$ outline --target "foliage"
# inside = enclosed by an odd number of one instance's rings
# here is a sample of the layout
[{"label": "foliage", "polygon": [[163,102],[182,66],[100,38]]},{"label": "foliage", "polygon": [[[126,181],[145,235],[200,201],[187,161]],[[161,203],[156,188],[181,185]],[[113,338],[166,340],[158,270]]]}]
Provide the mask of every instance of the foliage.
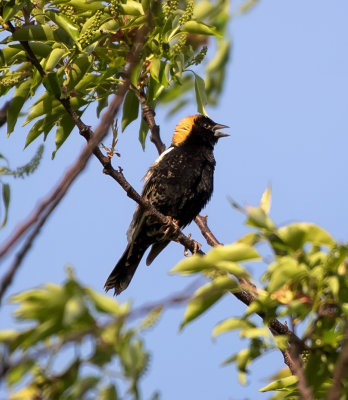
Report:
[{"label": "foliage", "polygon": [[[138,328],[129,328],[126,323],[131,310],[129,303],[120,304],[115,300],[100,294],[87,287],[82,286],[74,277],[69,269],[67,281],[62,285],[48,283],[43,287],[26,291],[14,296],[11,301],[18,306],[14,314],[18,321],[25,322],[26,328],[20,331],[12,330],[0,330],[0,341],[2,349],[2,375],[6,374],[6,383],[9,389],[11,400],[29,399],[33,398],[54,400],[93,399],[114,400],[122,398],[139,399],[139,381],[149,365],[149,355],[145,350],[138,332],[151,326],[159,314],[159,310],[153,310]],[[127,393],[120,395],[121,389],[124,389],[124,381],[128,382]]]},{"label": "foliage", "polygon": [[[35,95],[35,100],[23,125],[34,122],[26,138],[26,147],[42,134],[46,138],[51,130],[55,130],[56,150],[60,147],[74,128],[73,120],[65,111],[59,99],[69,98],[73,108],[81,117],[91,103],[97,103],[97,117],[107,105],[109,96],[115,92],[123,78],[125,67],[130,60],[137,41],[143,47],[137,65],[132,74],[132,85],[147,99],[147,103],[153,107],[158,103],[172,103],[172,113],[190,100],[182,95],[195,89],[198,111],[205,112],[204,106],[208,102],[215,104],[223,84],[224,72],[229,52],[229,42],[224,36],[228,19],[228,0],[218,0],[214,3],[203,0],[199,2],[171,0],[162,3],[157,0],[113,0],[104,2],[83,0],[49,0],[32,2],[25,0],[7,0],[0,7],[0,22],[5,37],[2,42],[0,53],[0,96],[15,88],[14,95],[8,113],[8,136],[14,131],[18,117],[26,101]],[[122,130],[139,117],[139,101],[131,90],[124,103]],[[204,80],[191,70],[205,59],[208,45],[211,53],[216,49],[215,54],[206,65]],[[144,148],[148,127],[141,123],[139,138]],[[144,26],[150,30],[144,44],[140,43]],[[42,66],[43,74],[34,66],[33,57]],[[216,46],[210,46],[210,36],[215,38]],[[28,56],[28,43],[33,55]],[[44,94],[40,89],[43,85]]]},{"label": "foliage", "polygon": [[[41,145],[32,159],[26,164],[13,170],[9,166],[9,161],[4,155],[0,154],[0,159],[7,165],[0,167],[0,176],[11,176],[15,178],[23,178],[35,172],[39,165],[42,158],[44,147]],[[8,217],[9,208],[11,193],[9,184],[3,182],[0,178],[0,184],[2,193],[1,204],[3,211],[3,216],[0,220],[0,230],[6,225]]]},{"label": "foliage", "polygon": [[[308,348],[302,355],[305,375],[316,399],[325,398],[332,383],[332,377],[344,342],[347,338],[348,318],[348,277],[347,273],[348,245],[336,242],[325,230],[312,223],[294,223],[277,228],[269,216],[270,194],[268,189],[263,196],[260,207],[248,207],[245,211],[248,225],[254,227],[255,231],[244,236],[232,244],[214,248],[204,256],[195,255],[180,262],[171,272],[183,274],[203,274],[211,278],[211,282],[197,290],[187,307],[182,325],[184,326],[205,312],[220,298],[229,292],[238,290],[238,278],[251,278],[247,269],[243,264],[252,260],[262,261],[255,247],[263,243],[265,271],[258,285],[258,295],[242,316],[230,317],[218,323],[212,333],[214,338],[224,333],[234,330],[240,330],[240,336],[249,340],[249,346],[228,358],[223,364],[236,363],[241,381],[245,382],[246,374],[252,361],[273,349],[285,350],[288,345],[288,338],[284,336],[272,336],[267,325],[274,317],[287,323],[301,334],[302,338]],[[286,398],[298,398],[297,378],[289,373],[280,373],[278,380],[259,390],[262,391],[275,390],[287,392]],[[342,399],[346,399],[348,391],[348,378],[347,373],[342,383]],[[258,314],[265,316],[263,323],[261,318],[253,318]]]}]

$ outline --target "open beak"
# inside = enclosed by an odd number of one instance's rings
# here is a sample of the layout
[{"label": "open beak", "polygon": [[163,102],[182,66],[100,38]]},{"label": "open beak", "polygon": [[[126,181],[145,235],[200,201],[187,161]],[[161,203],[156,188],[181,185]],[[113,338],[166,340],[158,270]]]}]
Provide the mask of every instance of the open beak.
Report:
[{"label": "open beak", "polygon": [[214,137],[219,138],[223,137],[227,137],[230,136],[229,134],[222,132],[216,130],[220,129],[229,128],[228,126],[220,124],[215,124],[214,128],[213,126],[214,133]]}]

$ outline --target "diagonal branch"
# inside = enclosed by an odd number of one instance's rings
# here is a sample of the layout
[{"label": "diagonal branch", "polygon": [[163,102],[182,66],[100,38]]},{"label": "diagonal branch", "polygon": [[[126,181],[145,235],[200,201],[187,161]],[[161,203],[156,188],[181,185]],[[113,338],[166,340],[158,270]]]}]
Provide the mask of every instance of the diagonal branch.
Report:
[{"label": "diagonal branch", "polygon": [[131,89],[135,94],[141,106],[143,118],[146,122],[150,130],[150,139],[156,147],[159,155],[166,150],[165,144],[162,141],[160,135],[160,127],[156,123],[154,117],[155,117],[155,113],[154,109],[147,104],[147,99],[144,93],[139,90],[133,85],[131,85]]},{"label": "diagonal branch", "polygon": [[342,384],[344,377],[347,376],[348,366],[348,325],[345,332],[345,340],[342,347],[341,351],[333,373],[333,383],[329,390],[326,400],[339,400],[341,395],[342,389],[343,389]]},{"label": "diagonal branch", "polygon": [[[273,319],[268,324],[269,328],[274,336],[285,335],[289,337],[289,350],[284,351],[284,360],[293,374],[296,374],[296,367],[299,361],[299,356],[306,346],[303,340],[302,340],[284,324],[282,324],[278,319]],[[147,100],[145,95],[138,90],[133,85],[132,89],[135,93],[142,107],[143,113],[143,117],[147,123],[151,132],[151,140],[155,145],[160,155],[165,149],[165,148],[161,139],[159,129],[154,120],[155,114],[154,110],[146,104]],[[257,287],[245,278],[237,277],[240,284],[241,290],[238,292],[231,292],[236,298],[248,306],[257,298]],[[203,216],[198,215],[194,220],[200,229],[202,234],[211,247],[222,245],[209,228],[207,222],[207,215]],[[267,316],[263,313],[259,311],[258,315],[263,319]],[[290,352],[290,348],[296,348],[296,352]],[[204,253],[200,251],[200,254],[204,255]],[[297,358],[295,357],[295,353],[297,354]]]}]

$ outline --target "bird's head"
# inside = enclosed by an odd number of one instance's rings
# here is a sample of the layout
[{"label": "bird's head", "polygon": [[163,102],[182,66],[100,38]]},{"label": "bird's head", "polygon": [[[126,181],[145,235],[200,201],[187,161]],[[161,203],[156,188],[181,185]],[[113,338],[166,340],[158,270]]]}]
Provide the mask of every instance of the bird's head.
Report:
[{"label": "bird's head", "polygon": [[176,126],[172,141],[172,146],[180,146],[184,144],[199,145],[205,144],[212,147],[215,145],[219,138],[229,136],[228,134],[219,131],[219,129],[228,128],[228,126],[216,123],[209,118],[205,116],[200,114],[195,115],[186,117],[179,122]]}]

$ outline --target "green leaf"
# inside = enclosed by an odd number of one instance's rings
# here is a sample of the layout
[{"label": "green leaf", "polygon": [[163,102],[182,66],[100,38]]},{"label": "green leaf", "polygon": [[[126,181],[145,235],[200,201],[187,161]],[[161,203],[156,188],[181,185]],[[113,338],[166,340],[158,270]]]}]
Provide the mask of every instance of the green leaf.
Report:
[{"label": "green leaf", "polygon": [[283,390],[289,388],[295,388],[297,384],[298,379],[297,377],[292,375],[278,380],[271,383],[260,389],[259,390],[260,392],[264,392],[276,390]]},{"label": "green leaf", "polygon": [[135,94],[132,90],[129,90],[126,96],[123,107],[123,112],[121,125],[122,133],[130,123],[137,119],[139,111],[139,102]]},{"label": "green leaf", "polygon": [[246,223],[251,226],[272,231],[275,229],[275,226],[271,220],[262,208],[260,208],[248,206],[247,211],[248,219]]},{"label": "green leaf", "polygon": [[25,359],[18,364],[10,368],[9,372],[6,375],[6,380],[7,384],[11,387],[21,381],[35,364],[34,360],[30,359]]},{"label": "green leaf", "polygon": [[269,293],[273,293],[284,285],[303,280],[308,276],[308,270],[304,264],[300,263],[292,257],[284,256],[269,266],[266,276],[270,279],[268,286]]},{"label": "green leaf", "polygon": [[186,32],[195,34],[206,35],[212,35],[220,37],[222,36],[217,32],[215,27],[207,25],[201,22],[195,21],[189,21],[184,24],[184,25],[182,29],[182,32]]},{"label": "green leaf", "polygon": [[53,49],[48,57],[46,62],[44,66],[45,71],[50,71],[54,69],[62,58],[67,54],[67,51],[64,49],[60,48],[56,48],[54,49]]},{"label": "green leaf", "polygon": [[88,295],[93,302],[94,305],[96,309],[100,312],[117,316],[124,315],[127,313],[127,308],[123,307],[120,307],[119,303],[113,298],[107,297],[109,296],[102,295],[90,288],[86,288],[85,290]]},{"label": "green leaf", "polygon": [[193,298],[189,302],[184,315],[183,321],[180,326],[180,330],[181,329],[190,322],[194,320],[208,309],[214,304],[228,291],[236,289],[238,285],[234,280],[227,276],[223,276],[215,279],[211,282],[205,285],[200,288],[194,293]]},{"label": "green leaf", "polygon": [[197,111],[203,115],[207,115],[205,108],[206,103],[207,105],[207,100],[204,81],[201,77],[194,73],[195,81],[195,90],[197,106]]},{"label": "green leaf", "polygon": [[52,154],[52,159],[55,157],[56,153],[61,146],[65,141],[72,131],[75,126],[75,122],[69,114],[65,114],[61,119],[58,126],[55,139],[56,149]]},{"label": "green leaf", "polygon": [[30,47],[36,56],[43,57],[48,57],[52,50],[52,46],[49,45],[41,42],[30,41]]},{"label": "green leaf", "polygon": [[156,58],[156,57],[151,60],[150,71],[151,76],[158,82],[160,82],[160,76],[161,62],[160,58]]},{"label": "green leaf", "polygon": [[243,261],[259,260],[260,256],[254,248],[247,244],[235,242],[229,245],[220,246],[216,246],[205,255],[203,256],[196,254],[181,261],[170,271],[171,273],[192,274],[212,268],[220,269],[225,272],[229,272],[233,274],[245,276],[249,274],[242,267],[235,263]]},{"label": "green leaf", "polygon": [[46,10],[45,13],[48,17],[50,19],[55,23],[63,30],[75,41],[79,38],[79,30],[77,26],[72,22],[72,20],[65,15],[58,11],[48,10]]},{"label": "green leaf", "polygon": [[68,327],[73,324],[85,317],[87,313],[87,309],[81,297],[77,296],[72,296],[74,297],[69,298],[64,308],[63,325]]},{"label": "green leaf", "polygon": [[60,97],[61,93],[61,87],[58,76],[57,72],[53,71],[51,71],[46,74],[46,75],[42,80],[43,84],[48,92],[52,94],[57,97]]},{"label": "green leaf", "polygon": [[230,49],[231,45],[230,40],[225,40],[227,41],[220,41],[219,40],[217,53],[216,53],[214,58],[209,62],[206,68],[207,72],[210,73],[214,71],[218,71],[222,69],[226,64],[229,58]]},{"label": "green leaf", "polygon": [[128,15],[137,16],[144,15],[144,11],[142,6],[139,2],[131,0],[127,0],[127,2],[123,4],[124,3],[119,3],[121,12],[121,14]]},{"label": "green leaf", "polygon": [[67,80],[66,79],[65,85],[69,90],[75,89],[76,86],[85,75],[88,71],[91,66],[92,61],[92,57],[89,55],[83,54],[83,55],[77,58],[70,66],[70,67]]},{"label": "green leaf", "polygon": [[54,29],[50,27],[46,26],[36,25],[29,25],[21,27],[12,34],[12,39],[16,41],[29,41],[33,40],[40,41],[44,41],[42,42],[49,41],[60,42],[64,44],[71,44],[70,38],[64,30],[60,28],[58,29]]},{"label": "green leaf", "polygon": [[260,260],[261,258],[258,252],[251,246],[247,244],[235,242],[229,245],[216,246],[206,254],[206,260],[212,265],[220,261],[227,261],[236,262],[256,260]]},{"label": "green leaf", "polygon": [[3,343],[10,343],[15,340],[17,339],[20,334],[18,331],[12,330],[1,330],[0,333],[0,342]]},{"label": "green leaf", "polygon": [[26,138],[25,147],[25,148],[44,132],[45,137],[46,137],[56,123],[57,119],[55,115],[49,115],[35,123],[29,132]]},{"label": "green leaf", "polygon": [[98,400],[118,400],[119,397],[118,397],[116,389],[114,385],[111,384],[107,386],[102,388],[101,389],[98,396]]},{"label": "green leaf", "polygon": [[30,89],[31,83],[29,79],[20,84],[16,89],[9,108],[7,114],[7,135],[9,136],[13,131],[17,121],[20,112],[25,102],[28,98],[30,93]]},{"label": "green leaf", "polygon": [[78,379],[73,383],[71,393],[71,398],[74,399],[81,399],[85,398],[85,394],[89,391],[96,388],[97,385],[100,380],[100,377],[94,376],[85,376]]},{"label": "green leaf", "polygon": [[5,214],[3,218],[0,228],[1,229],[6,225],[8,217],[9,206],[10,200],[10,188],[9,184],[2,184],[2,201],[4,205]]},{"label": "green leaf", "polygon": [[214,329],[212,334],[213,338],[223,333],[227,332],[231,330],[241,329],[245,329],[254,328],[255,326],[254,324],[244,319],[238,318],[230,318],[224,321],[223,321],[217,325]]},{"label": "green leaf", "polygon": [[251,277],[249,273],[243,267],[238,264],[234,262],[228,261],[220,261],[215,264],[214,269],[218,270],[219,271],[229,273],[237,277],[244,277],[250,279],[251,279]]},{"label": "green leaf", "polygon": [[338,299],[339,290],[340,286],[339,280],[337,276],[332,276],[328,278],[325,281],[327,285],[330,289],[335,299]]},{"label": "green leaf", "polygon": [[79,8],[85,10],[89,10],[96,11],[100,9],[103,9],[104,7],[103,3],[101,1],[89,0],[69,0],[69,6],[73,7],[74,8]]},{"label": "green leaf", "polygon": [[2,13],[2,18],[4,22],[9,21],[16,15],[18,11],[22,9],[25,4],[24,2],[8,1],[4,3]]},{"label": "green leaf", "polygon": [[278,235],[283,241],[285,243],[293,249],[296,250],[302,247],[305,243],[309,242],[315,245],[324,245],[330,247],[334,246],[335,242],[329,233],[320,227],[314,224],[310,223],[294,223],[281,228],[278,231]]},{"label": "green leaf", "polygon": [[147,134],[149,129],[147,123],[143,120],[145,119],[141,119],[141,123],[139,133],[139,140],[142,146],[143,150],[145,149],[145,145]]},{"label": "green leaf", "polygon": [[264,192],[262,195],[260,202],[260,208],[267,214],[269,214],[270,209],[271,205],[271,190],[270,185]]}]

